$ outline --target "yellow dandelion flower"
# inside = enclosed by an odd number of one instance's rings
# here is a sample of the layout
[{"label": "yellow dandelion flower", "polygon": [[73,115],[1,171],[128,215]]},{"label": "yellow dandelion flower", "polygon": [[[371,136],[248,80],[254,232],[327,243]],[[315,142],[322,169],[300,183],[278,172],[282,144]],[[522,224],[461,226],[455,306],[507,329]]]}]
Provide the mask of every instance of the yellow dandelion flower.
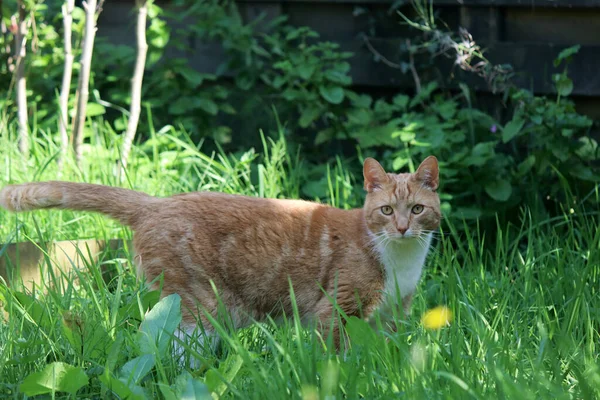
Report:
[{"label": "yellow dandelion flower", "polygon": [[421,321],[425,328],[430,329],[436,330],[448,325],[449,325],[452,319],[452,313],[447,307],[443,306],[438,306],[438,307],[428,310],[422,317]]}]

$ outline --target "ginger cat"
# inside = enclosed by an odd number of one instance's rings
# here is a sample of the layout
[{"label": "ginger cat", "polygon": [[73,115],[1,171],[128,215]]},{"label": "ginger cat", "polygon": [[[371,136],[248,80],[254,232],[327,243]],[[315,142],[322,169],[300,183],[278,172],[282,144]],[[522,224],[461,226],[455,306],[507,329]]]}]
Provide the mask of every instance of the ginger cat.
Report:
[{"label": "ginger cat", "polygon": [[[198,304],[214,315],[218,305],[210,281],[214,284],[236,327],[242,327],[254,320],[264,320],[266,316],[292,315],[288,278],[292,283],[300,315],[304,319],[316,319],[326,334],[331,326],[332,303],[324,291],[332,297],[336,294],[338,306],[349,316],[368,317],[383,304],[401,304],[408,313],[412,295],[420,278],[433,231],[438,229],[441,217],[439,196],[436,192],[439,181],[437,158],[430,156],[423,161],[415,173],[388,174],[375,159],[367,158],[363,164],[364,186],[368,193],[362,209],[344,210],[308,201],[267,199],[210,192],[186,193],[162,199],[131,190],[98,185],[55,181],[6,186],[0,192],[0,206],[16,212],[47,208],[59,208],[99,212],[117,219],[134,230],[134,243],[138,273],[150,281],[164,272],[163,295],[178,293],[184,306],[182,332],[192,333],[199,317],[208,335],[213,332],[203,313],[198,311]],[[339,329],[334,323],[332,332],[335,343],[339,345]]]}]

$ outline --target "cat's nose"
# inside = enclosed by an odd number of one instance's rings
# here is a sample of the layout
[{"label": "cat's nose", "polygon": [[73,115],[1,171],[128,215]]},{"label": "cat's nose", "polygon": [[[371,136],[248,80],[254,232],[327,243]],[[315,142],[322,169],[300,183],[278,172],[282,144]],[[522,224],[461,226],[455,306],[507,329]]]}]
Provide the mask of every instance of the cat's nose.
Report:
[{"label": "cat's nose", "polygon": [[408,229],[408,227],[399,227],[397,228],[399,232],[403,235],[405,234]]}]

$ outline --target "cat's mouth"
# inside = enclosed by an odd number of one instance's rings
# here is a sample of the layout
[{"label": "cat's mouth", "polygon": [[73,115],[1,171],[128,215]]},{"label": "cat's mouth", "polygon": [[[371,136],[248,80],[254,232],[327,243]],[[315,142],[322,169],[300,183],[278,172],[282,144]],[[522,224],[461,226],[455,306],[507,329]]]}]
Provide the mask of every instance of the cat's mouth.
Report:
[{"label": "cat's mouth", "polygon": [[400,242],[409,240],[414,239],[415,239],[416,236],[412,232],[408,231],[403,234],[401,233],[392,233],[389,235],[392,240]]}]

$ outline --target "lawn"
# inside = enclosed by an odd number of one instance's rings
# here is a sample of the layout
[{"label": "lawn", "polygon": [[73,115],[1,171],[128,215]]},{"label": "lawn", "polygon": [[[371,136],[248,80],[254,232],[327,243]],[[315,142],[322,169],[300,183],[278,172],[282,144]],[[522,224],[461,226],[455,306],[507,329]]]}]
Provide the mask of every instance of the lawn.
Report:
[{"label": "lawn", "polygon": [[[6,313],[0,321],[0,397],[17,399],[36,394],[54,398],[211,398],[301,398],[305,399],[362,398],[427,398],[594,399],[600,397],[599,331],[600,327],[600,208],[584,209],[581,202],[565,205],[563,216],[538,218],[524,206],[515,225],[498,225],[495,231],[484,231],[448,216],[442,224],[408,318],[398,313],[394,329],[373,329],[365,322],[354,317],[346,322],[351,348],[338,354],[309,327],[301,327],[293,315],[278,324],[266,323],[236,332],[229,330],[226,316],[215,322],[224,341],[220,353],[205,349],[196,354],[202,361],[199,368],[189,369],[171,357],[172,333],[178,321],[178,297],[162,299],[139,283],[130,267],[131,257],[107,253],[74,274],[50,279],[34,291],[0,283],[0,300]],[[299,161],[288,154],[284,140],[264,140],[264,148],[232,156],[202,153],[183,133],[167,127],[134,149],[134,160],[126,177],[118,181],[115,161],[118,136],[109,132],[92,135],[81,170],[67,162],[60,171],[53,161],[58,148],[52,139],[39,134],[28,160],[21,158],[14,143],[3,137],[0,184],[57,178],[132,187],[158,195],[195,190],[214,190],[268,197],[299,197]],[[99,215],[54,210],[16,215],[0,212],[0,243],[23,241],[43,242],[79,238],[130,238],[130,231]],[[328,169],[328,202],[341,207],[353,206],[350,190],[354,181],[340,164]],[[450,323],[437,329],[426,329],[421,316],[438,306],[447,306],[452,316]],[[599,200],[597,191],[589,194]]]}]

